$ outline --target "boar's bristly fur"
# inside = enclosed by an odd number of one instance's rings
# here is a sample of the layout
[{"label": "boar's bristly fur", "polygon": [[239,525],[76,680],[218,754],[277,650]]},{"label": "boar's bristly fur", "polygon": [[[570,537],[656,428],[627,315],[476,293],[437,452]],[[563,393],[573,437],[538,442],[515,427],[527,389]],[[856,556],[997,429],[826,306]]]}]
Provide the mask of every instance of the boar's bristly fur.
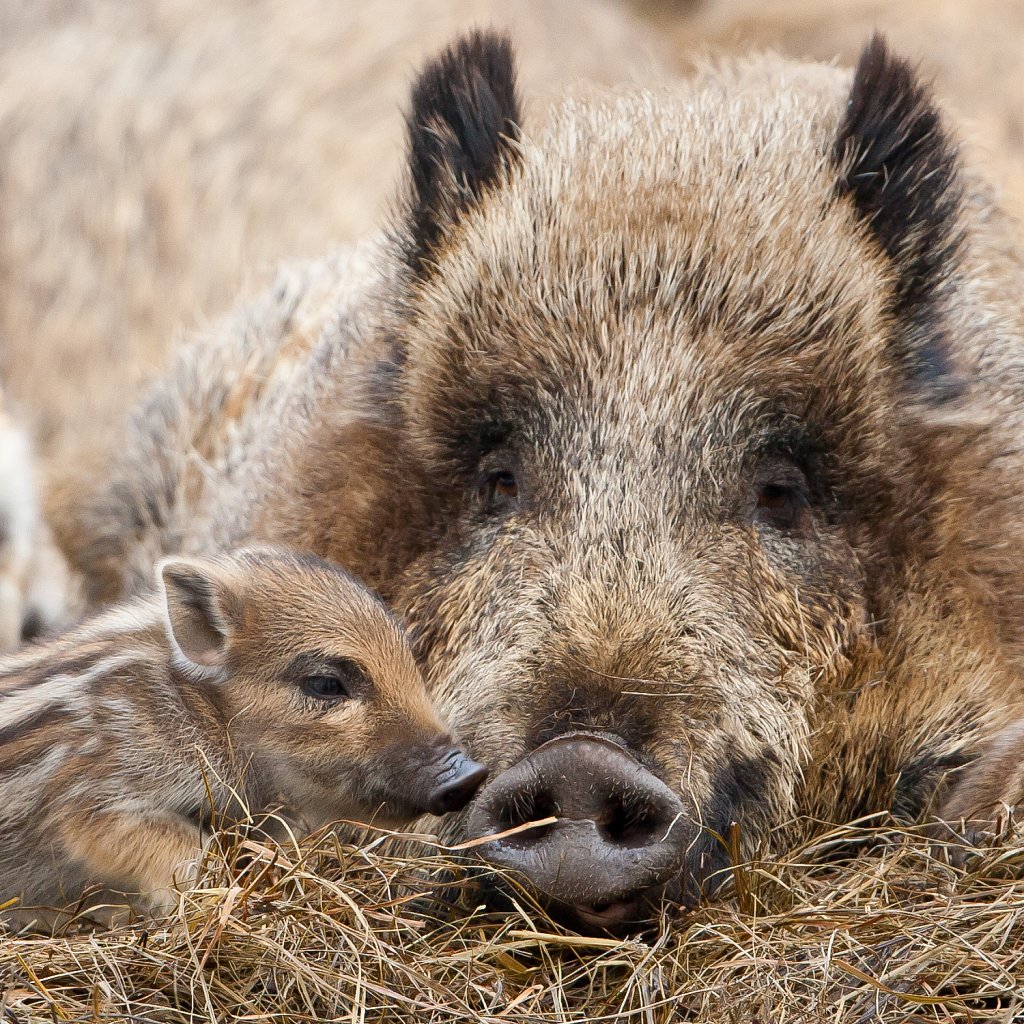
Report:
[{"label": "boar's bristly fur", "polygon": [[[261,536],[332,556],[374,586],[405,620],[438,705],[492,778],[464,817],[449,818],[452,836],[554,814],[558,824],[478,852],[537,880],[585,926],[628,921],[663,892],[689,900],[711,891],[732,856],[784,838],[784,825],[807,817],[843,821],[886,810],[910,818],[939,810],[953,779],[992,778],[992,737],[1024,715],[1024,463],[1023,272],[1017,233],[974,168],[963,163],[928,91],[906,63],[872,41],[855,73],[767,56],[713,66],[673,89],[581,90],[520,132],[506,44],[485,34],[456,45],[424,72],[410,112],[410,179],[390,232],[358,249],[283,275],[277,289],[189,351],[141,407],[100,482],[63,505],[60,537],[96,599],[136,589],[156,554]],[[571,857],[571,885],[556,868]]]}]

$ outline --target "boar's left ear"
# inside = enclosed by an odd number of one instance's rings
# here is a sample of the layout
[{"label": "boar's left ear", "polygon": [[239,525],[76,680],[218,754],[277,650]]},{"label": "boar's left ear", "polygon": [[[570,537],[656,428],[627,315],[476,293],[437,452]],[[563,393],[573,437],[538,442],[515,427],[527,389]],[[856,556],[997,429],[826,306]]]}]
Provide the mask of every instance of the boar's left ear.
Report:
[{"label": "boar's left ear", "polygon": [[894,314],[904,333],[897,354],[907,373],[909,382],[918,386],[924,398],[939,402],[960,392],[941,316],[941,292],[955,269],[962,236],[959,220],[962,196],[956,147],[947,134],[929,89],[919,80],[911,63],[890,53],[883,37],[876,34],[861,54],[832,155],[841,172],[838,192],[848,196],[873,237],[898,271]]},{"label": "boar's left ear", "polygon": [[479,201],[484,191],[515,158],[520,114],[516,93],[514,60],[508,39],[490,32],[474,32],[460,39],[425,67],[414,84],[407,122],[409,153],[409,192],[404,256],[414,273],[421,274],[446,232],[466,210]]}]

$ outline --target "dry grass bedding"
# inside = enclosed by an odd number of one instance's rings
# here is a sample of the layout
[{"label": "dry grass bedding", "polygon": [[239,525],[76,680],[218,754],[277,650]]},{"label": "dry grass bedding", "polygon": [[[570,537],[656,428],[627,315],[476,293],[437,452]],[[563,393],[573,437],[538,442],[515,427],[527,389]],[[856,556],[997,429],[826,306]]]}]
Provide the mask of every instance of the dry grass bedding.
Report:
[{"label": "dry grass bedding", "polygon": [[580,936],[554,925],[524,894],[509,913],[486,912],[469,877],[463,851],[411,854],[408,840],[381,834],[351,846],[331,832],[277,848],[225,831],[208,856],[198,886],[182,894],[177,912],[165,921],[107,931],[83,930],[58,937],[0,936],[0,1021],[265,1022],[345,1021],[448,1022],[761,1022],[1024,1022],[1024,842],[1018,830],[961,859],[913,832],[847,827],[825,832],[782,859],[738,865],[724,897],[686,914],[666,914],[657,932],[624,940]]}]

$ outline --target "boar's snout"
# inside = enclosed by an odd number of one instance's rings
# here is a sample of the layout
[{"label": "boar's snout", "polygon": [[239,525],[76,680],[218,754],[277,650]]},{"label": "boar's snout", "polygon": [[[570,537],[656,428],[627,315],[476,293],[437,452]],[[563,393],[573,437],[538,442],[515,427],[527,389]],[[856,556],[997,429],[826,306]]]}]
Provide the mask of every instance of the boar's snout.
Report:
[{"label": "boar's snout", "polygon": [[575,908],[595,908],[626,902],[679,874],[693,833],[680,798],[614,741],[594,734],[572,733],[547,742],[495,778],[482,791],[470,811],[467,826],[473,837],[499,833],[523,823],[555,816],[559,821],[485,844],[476,849],[488,862],[524,876],[540,893]]}]

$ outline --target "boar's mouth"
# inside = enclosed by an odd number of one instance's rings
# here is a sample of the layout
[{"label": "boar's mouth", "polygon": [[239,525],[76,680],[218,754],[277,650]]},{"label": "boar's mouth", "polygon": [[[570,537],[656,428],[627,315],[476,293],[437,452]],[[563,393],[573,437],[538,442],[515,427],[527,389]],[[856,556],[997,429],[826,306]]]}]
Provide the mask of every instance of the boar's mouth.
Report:
[{"label": "boar's mouth", "polygon": [[641,765],[622,745],[603,735],[575,732],[550,740],[493,779],[478,795],[467,814],[466,827],[471,836],[498,835],[523,824],[553,817],[557,820],[482,844],[475,851],[488,863],[523,878],[542,897],[570,913],[561,915],[589,930],[616,930],[649,918],[667,884],[676,887],[691,852],[702,843],[700,831],[678,794]]}]

